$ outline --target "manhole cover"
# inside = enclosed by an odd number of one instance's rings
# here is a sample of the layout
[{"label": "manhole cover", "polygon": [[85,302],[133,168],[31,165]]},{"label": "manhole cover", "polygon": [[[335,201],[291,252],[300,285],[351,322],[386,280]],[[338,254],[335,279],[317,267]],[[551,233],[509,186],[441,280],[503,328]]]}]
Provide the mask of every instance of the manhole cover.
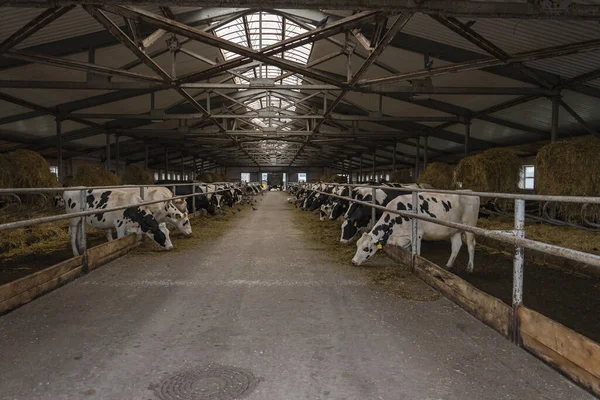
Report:
[{"label": "manhole cover", "polygon": [[163,400],[231,400],[238,399],[247,395],[253,390],[258,382],[258,379],[250,372],[241,368],[212,365],[182,372],[175,375],[161,382],[159,386],[154,389],[156,396]]}]

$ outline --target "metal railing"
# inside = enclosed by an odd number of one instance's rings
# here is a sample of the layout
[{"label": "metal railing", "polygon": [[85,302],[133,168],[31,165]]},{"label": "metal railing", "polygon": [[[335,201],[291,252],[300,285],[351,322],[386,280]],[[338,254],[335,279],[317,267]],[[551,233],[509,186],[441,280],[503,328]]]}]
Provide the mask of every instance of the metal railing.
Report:
[{"label": "metal railing", "polygon": [[[19,194],[61,193],[73,191],[79,191],[80,195],[80,211],[76,212],[57,215],[34,218],[0,224],[0,232],[20,228],[28,227],[61,220],[67,220],[75,218],[81,218],[78,236],[80,252],[83,257],[83,272],[88,273],[88,266],[86,228],[85,217],[92,215],[105,213],[123,210],[135,206],[143,206],[181,199],[185,199],[199,195],[214,194],[231,190],[233,188],[238,188],[243,186],[233,182],[234,186],[222,189],[200,192],[196,192],[196,187],[204,187],[205,189],[210,185],[232,184],[228,182],[210,184],[195,182],[193,183],[176,183],[144,185],[116,185],[106,186],[50,188],[16,188],[0,189],[0,196],[5,195],[15,196]],[[87,191],[94,190],[127,189],[132,189],[139,188],[140,192],[140,196],[143,200],[146,188],[163,187],[169,187],[175,194],[175,188],[181,186],[192,186],[192,193],[184,195],[176,195],[172,197],[164,199],[144,202],[116,207],[92,210],[87,210]],[[192,213],[196,212],[196,202],[192,201]],[[256,183],[249,183],[246,185],[256,187]]]},{"label": "metal railing", "polygon": [[[515,245],[515,252],[513,260],[513,290],[512,297],[513,339],[517,344],[520,340],[518,329],[518,309],[523,303],[523,281],[524,249],[527,248],[578,262],[584,263],[600,271],[600,256],[525,238],[525,200],[530,200],[595,204],[600,204],[600,197],[578,196],[553,196],[522,194],[513,194],[501,193],[426,189],[410,187],[373,186],[357,184],[347,184],[323,183],[327,186],[342,186],[354,188],[360,187],[372,189],[372,202],[367,202],[358,200],[345,196],[341,196],[311,188],[312,184],[301,184],[297,186],[331,197],[370,207],[372,211],[370,230],[376,222],[376,209],[409,218],[412,222],[411,252],[413,256],[410,267],[414,269],[417,251],[417,239],[418,221],[430,222],[499,241]],[[420,193],[450,194],[462,196],[493,197],[514,200],[514,229],[511,234],[500,231],[489,230],[459,223],[441,220],[419,214],[418,203]],[[381,189],[411,193],[412,211],[398,211],[376,204],[376,189]]]}]

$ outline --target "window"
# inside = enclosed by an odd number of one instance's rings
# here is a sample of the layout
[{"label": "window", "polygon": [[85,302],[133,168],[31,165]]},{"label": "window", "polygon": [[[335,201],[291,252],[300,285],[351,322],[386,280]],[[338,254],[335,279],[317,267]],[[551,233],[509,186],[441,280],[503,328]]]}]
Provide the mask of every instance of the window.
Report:
[{"label": "window", "polygon": [[524,165],[521,170],[521,174],[519,188],[533,190],[535,186],[535,165]]},{"label": "window", "polygon": [[241,181],[246,182],[250,182],[250,173],[241,173]]},{"label": "window", "polygon": [[57,178],[58,180],[59,178],[58,171],[58,167],[56,166],[50,166],[50,172],[54,174]]},{"label": "window", "polygon": [[261,178],[262,181],[267,181],[268,179],[268,173],[262,173]]},{"label": "window", "polygon": [[390,179],[390,175],[391,174],[387,173],[385,179],[387,181],[391,180]]},{"label": "window", "polygon": [[154,179],[155,181],[159,180],[159,174],[155,172],[154,175]]},{"label": "window", "polygon": [[306,182],[307,180],[307,174],[305,173],[298,173],[298,180],[299,184],[301,182]]}]

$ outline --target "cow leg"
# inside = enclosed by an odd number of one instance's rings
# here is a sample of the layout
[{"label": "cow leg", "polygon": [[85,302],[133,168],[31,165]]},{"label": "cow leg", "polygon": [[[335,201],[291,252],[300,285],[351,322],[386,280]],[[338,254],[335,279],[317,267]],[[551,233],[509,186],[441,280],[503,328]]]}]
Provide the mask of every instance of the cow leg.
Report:
[{"label": "cow leg", "polygon": [[469,256],[469,260],[467,268],[467,273],[472,273],[474,268],[474,261],[475,247],[476,241],[475,236],[474,234],[469,232],[465,232],[468,249]]},{"label": "cow leg", "polygon": [[106,229],[105,231],[106,237],[109,242],[113,240],[112,231],[111,229]]},{"label": "cow leg", "polygon": [[79,227],[80,221],[78,220],[73,221],[75,222],[70,222],[69,231],[70,231],[72,250],[75,257],[79,256],[78,243],[78,237]]},{"label": "cow leg", "polygon": [[459,252],[462,246],[462,243],[461,232],[458,232],[451,237],[452,251],[451,255],[446,265],[446,269],[448,269],[452,268]]}]

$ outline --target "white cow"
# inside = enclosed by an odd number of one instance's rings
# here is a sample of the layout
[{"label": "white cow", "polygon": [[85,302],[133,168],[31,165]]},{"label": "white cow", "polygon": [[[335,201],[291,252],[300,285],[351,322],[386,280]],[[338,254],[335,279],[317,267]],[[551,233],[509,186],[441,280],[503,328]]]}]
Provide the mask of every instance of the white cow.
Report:
[{"label": "white cow", "polygon": [[[412,237],[412,224],[409,218],[390,213],[385,211],[370,232],[364,233],[357,243],[357,250],[352,262],[356,265],[360,265],[375,254],[377,250],[388,244],[406,248],[410,246]],[[419,213],[432,218],[473,226],[477,225],[480,199],[475,196],[463,196],[452,194],[424,193],[419,196]],[[462,246],[461,231],[431,222],[418,221],[417,254],[421,252],[421,243],[422,239],[435,241],[451,239],[452,247],[452,252],[445,268],[451,268]],[[393,199],[386,208],[402,211],[412,212],[412,195],[403,195]],[[474,265],[475,236],[471,233],[465,231],[469,255],[467,271],[472,273]]]},{"label": "white cow", "polygon": [[[166,223],[158,223],[147,206],[139,206],[135,205],[144,202],[138,194],[120,190],[114,190],[88,189],[86,193],[86,210],[94,210],[112,208],[131,204],[129,208],[117,211],[96,214],[85,217],[86,223],[93,228],[105,230],[116,229],[119,238],[131,233],[140,235],[144,233],[161,246],[169,250],[173,249]],[[80,211],[80,190],[72,190],[64,192],[63,197],[67,214]],[[72,248],[75,256],[79,255],[77,243],[80,222],[80,218],[73,218],[69,220]]]},{"label": "white cow", "polygon": [[[192,235],[192,227],[188,217],[187,204],[185,199],[177,199],[172,201],[167,199],[174,197],[173,193],[168,188],[162,187],[148,187],[144,189],[144,202],[162,200],[168,200],[163,203],[156,203],[147,206],[149,210],[157,221],[175,227],[186,236]],[[140,188],[128,188],[124,187],[117,190],[139,195]],[[110,229],[107,230],[107,239],[112,241],[112,233]]]}]

